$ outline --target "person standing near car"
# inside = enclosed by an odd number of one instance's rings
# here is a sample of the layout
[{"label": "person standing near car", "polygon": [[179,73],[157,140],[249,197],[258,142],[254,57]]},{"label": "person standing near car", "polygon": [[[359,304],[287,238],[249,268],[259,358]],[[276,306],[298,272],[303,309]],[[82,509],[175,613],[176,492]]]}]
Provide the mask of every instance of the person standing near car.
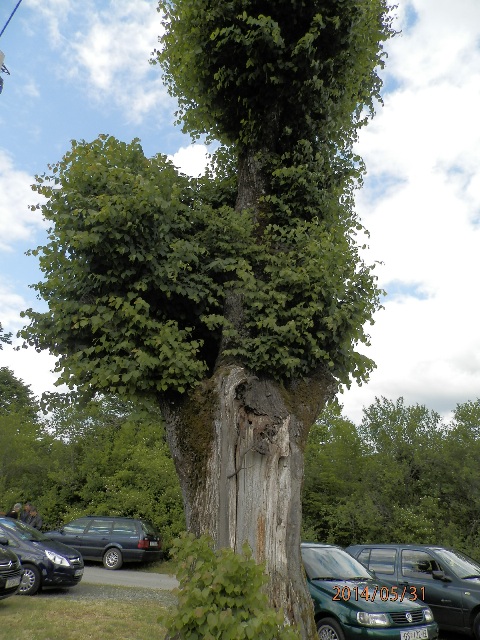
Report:
[{"label": "person standing near car", "polygon": [[30,512],[32,505],[30,502],[25,502],[23,509],[19,515],[19,519],[23,522],[27,524],[29,523],[30,513]]},{"label": "person standing near car", "polygon": [[30,517],[27,523],[28,524],[32,527],[40,531],[42,527],[43,521],[35,506],[32,505],[30,509]]},{"label": "person standing near car", "polygon": [[20,503],[15,503],[11,510],[7,513],[6,512],[6,517],[8,517],[16,520],[20,519],[20,513],[22,508],[22,504]]}]

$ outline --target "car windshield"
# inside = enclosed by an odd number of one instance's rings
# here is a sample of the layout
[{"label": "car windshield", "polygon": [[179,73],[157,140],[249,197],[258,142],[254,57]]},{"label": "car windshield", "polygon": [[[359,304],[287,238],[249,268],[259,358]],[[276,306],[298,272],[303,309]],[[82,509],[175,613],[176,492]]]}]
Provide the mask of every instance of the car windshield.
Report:
[{"label": "car windshield", "polygon": [[22,540],[31,541],[45,541],[49,539],[46,536],[34,528],[22,522],[15,520],[11,519],[3,519],[1,525],[6,529],[13,531],[16,536]]},{"label": "car windshield", "polygon": [[330,579],[341,580],[359,580],[372,579],[373,575],[359,562],[342,549],[335,547],[302,547],[302,557],[307,575],[310,580]]},{"label": "car windshield", "polygon": [[436,551],[437,555],[441,560],[444,566],[448,566],[451,571],[460,578],[480,578],[480,564],[471,558],[458,551],[441,549]]}]

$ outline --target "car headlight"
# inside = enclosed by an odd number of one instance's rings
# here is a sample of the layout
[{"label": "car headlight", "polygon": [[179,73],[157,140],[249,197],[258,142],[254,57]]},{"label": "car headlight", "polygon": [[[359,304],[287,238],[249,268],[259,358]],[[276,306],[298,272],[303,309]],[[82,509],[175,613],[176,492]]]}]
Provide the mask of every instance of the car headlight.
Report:
[{"label": "car headlight", "polygon": [[358,623],[366,626],[375,627],[383,627],[390,626],[390,623],[387,614],[377,613],[357,612],[357,619]]},{"label": "car headlight", "polygon": [[54,564],[60,566],[64,566],[71,567],[70,563],[68,559],[54,552],[49,550],[45,550],[45,553],[48,559]]},{"label": "car headlight", "polygon": [[426,622],[431,622],[435,619],[434,618],[432,611],[430,609],[426,608],[425,610],[424,608],[424,618]]}]

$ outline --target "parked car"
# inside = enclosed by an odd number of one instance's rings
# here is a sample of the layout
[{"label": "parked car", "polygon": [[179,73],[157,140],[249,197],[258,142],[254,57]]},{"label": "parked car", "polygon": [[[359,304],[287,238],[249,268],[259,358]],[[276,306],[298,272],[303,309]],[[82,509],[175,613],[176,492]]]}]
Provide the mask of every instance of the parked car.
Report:
[{"label": "parked car", "polygon": [[412,597],[401,597],[394,586],[384,585],[368,570],[359,562],[340,547],[323,544],[303,543],[301,549],[308,585],[313,601],[318,634],[321,640],[349,640],[360,639],[383,640],[432,640],[438,638],[438,626],[434,621],[432,612],[427,605]]},{"label": "parked car", "polygon": [[20,521],[0,516],[0,546],[7,547],[17,555],[21,562],[24,571],[19,591],[23,595],[33,595],[44,587],[72,587],[78,584],[83,576],[84,564],[81,555],[75,550],[65,545],[52,541],[39,531]]},{"label": "parked car", "polygon": [[[23,572],[19,558],[10,550],[0,546],[0,600],[4,599],[13,595],[18,592],[22,578]],[[0,544],[2,544],[2,540],[0,536]]]},{"label": "parked car", "polygon": [[429,605],[441,629],[471,635],[480,640],[480,563],[454,549],[431,545],[395,544],[350,545],[346,550],[376,574],[377,578],[397,584],[399,591],[405,589],[409,592],[415,591],[421,599]]},{"label": "parked car", "polygon": [[70,522],[60,529],[45,534],[51,538],[72,546],[80,552],[85,560],[102,561],[106,569],[119,569],[126,562],[148,562],[160,560],[163,556],[160,534],[151,523],[146,520],[114,516],[85,516]]}]

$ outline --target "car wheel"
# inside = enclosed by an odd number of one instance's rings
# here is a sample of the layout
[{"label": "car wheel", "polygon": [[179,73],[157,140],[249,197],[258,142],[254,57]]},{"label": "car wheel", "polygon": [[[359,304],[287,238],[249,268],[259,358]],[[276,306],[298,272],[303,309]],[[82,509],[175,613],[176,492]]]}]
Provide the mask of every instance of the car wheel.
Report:
[{"label": "car wheel", "polygon": [[480,613],[478,613],[475,618],[473,624],[473,635],[476,640],[480,640]]},{"label": "car wheel", "polygon": [[334,619],[330,618],[324,618],[319,620],[317,624],[317,628],[318,636],[320,640],[345,640],[344,634],[339,624]]},{"label": "car wheel", "polygon": [[120,569],[123,563],[123,558],[120,550],[114,547],[112,547],[105,552],[103,556],[103,564],[105,568],[112,570]]},{"label": "car wheel", "polygon": [[21,595],[33,595],[37,593],[40,588],[41,584],[41,575],[39,570],[33,565],[26,564],[23,566],[24,572],[18,593]]}]

